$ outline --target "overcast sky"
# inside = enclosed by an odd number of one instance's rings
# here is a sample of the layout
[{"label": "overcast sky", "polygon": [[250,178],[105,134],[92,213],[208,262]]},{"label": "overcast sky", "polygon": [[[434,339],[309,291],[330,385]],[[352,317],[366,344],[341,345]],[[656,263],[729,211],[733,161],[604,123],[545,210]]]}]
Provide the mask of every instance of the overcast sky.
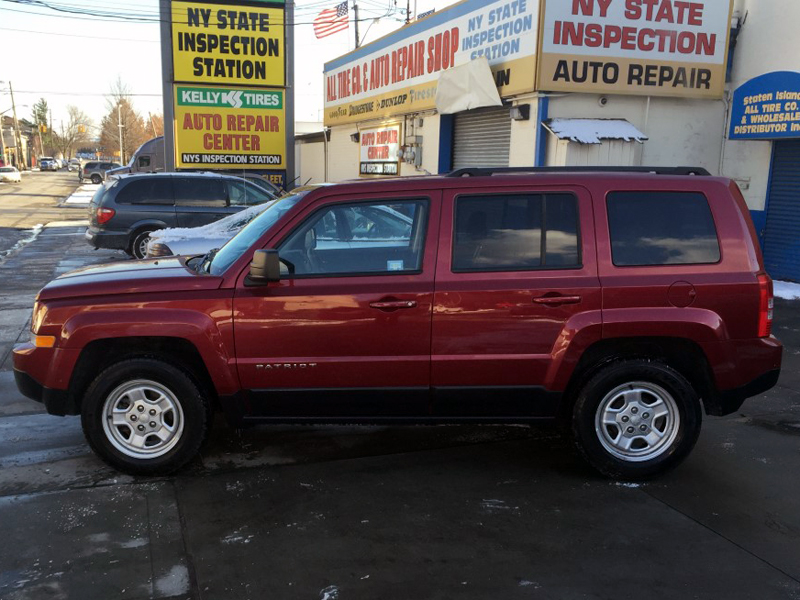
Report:
[{"label": "overcast sky", "polygon": [[[130,21],[107,21],[91,15],[76,16],[6,0],[0,1],[0,112],[11,107],[11,99],[7,92],[9,80],[13,85],[18,117],[30,119],[33,104],[41,97],[46,98],[52,110],[55,128],[66,115],[66,107],[71,104],[78,106],[98,125],[106,112],[105,96],[118,76],[133,93],[134,106],[145,118],[148,112],[162,113],[160,48],[158,24]],[[296,10],[296,119],[300,121],[322,121],[323,95],[323,63],[353,49],[354,35],[352,22],[349,30],[317,41],[311,23],[321,9],[335,7],[336,1],[307,0],[298,4]],[[360,23],[360,34],[369,42],[400,27],[403,23],[405,2],[398,0],[399,6],[390,0],[359,0],[360,19],[392,14],[371,25],[368,21]],[[47,0],[51,5],[96,13],[100,11],[153,18],[158,12],[158,0]],[[417,11],[421,13],[432,8],[442,9],[445,5],[429,0],[417,0]]]}]

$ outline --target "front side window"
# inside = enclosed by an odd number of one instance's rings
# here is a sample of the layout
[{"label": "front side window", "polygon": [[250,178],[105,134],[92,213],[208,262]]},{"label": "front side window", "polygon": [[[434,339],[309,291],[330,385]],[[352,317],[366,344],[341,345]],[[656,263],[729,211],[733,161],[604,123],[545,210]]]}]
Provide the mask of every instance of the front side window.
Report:
[{"label": "front side window", "polygon": [[145,168],[150,166],[150,156],[140,156],[138,159],[138,164],[139,168]]},{"label": "front side window", "polygon": [[227,191],[223,178],[200,176],[198,177],[176,177],[174,182],[175,192],[175,202],[177,206],[210,207],[227,207]]},{"label": "front side window", "polygon": [[278,248],[282,260],[292,266],[295,276],[339,275],[415,272],[421,270],[428,202],[423,200],[396,201],[392,200],[360,203],[332,205],[319,210],[288,237]]},{"label": "front side window", "polygon": [[456,207],[453,254],[453,271],[507,271],[576,268],[580,266],[577,199],[573,194],[555,193],[551,194],[504,194],[462,197],[456,199]]},{"label": "front side window", "polygon": [[617,266],[645,266],[687,264],[710,264],[720,261],[720,250],[715,226],[707,199],[703,194],[694,192],[611,192],[607,198],[607,206],[613,263]]},{"label": "front side window", "polygon": [[225,181],[228,189],[228,195],[231,206],[249,206],[266,202],[275,198],[256,186],[245,181],[240,181],[229,179]]}]

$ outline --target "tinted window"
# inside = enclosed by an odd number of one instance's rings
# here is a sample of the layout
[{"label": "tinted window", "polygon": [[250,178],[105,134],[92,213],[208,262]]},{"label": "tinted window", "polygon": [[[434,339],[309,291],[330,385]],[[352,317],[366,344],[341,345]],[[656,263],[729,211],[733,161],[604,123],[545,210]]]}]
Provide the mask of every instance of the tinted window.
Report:
[{"label": "tinted window", "polygon": [[149,167],[150,165],[150,156],[140,156],[138,159],[138,164],[139,168]]},{"label": "tinted window", "polygon": [[205,177],[176,177],[174,182],[175,188],[175,205],[182,206],[227,207],[227,193],[223,178]]},{"label": "tinted window", "polygon": [[427,201],[407,201],[375,202],[331,206],[321,209],[288,237],[279,247],[280,257],[293,265],[295,275],[335,275],[418,271],[421,267],[423,240],[427,215]]},{"label": "tinted window", "polygon": [[617,266],[717,263],[720,258],[720,251],[714,223],[707,200],[704,195],[697,193],[669,192],[615,192],[608,195],[607,204],[613,261]]},{"label": "tinted window", "polygon": [[543,268],[572,268],[580,266],[578,238],[578,222],[577,199],[571,194],[466,196],[456,200],[456,219],[453,255],[453,271],[466,271],[525,270]]},{"label": "tinted window", "polygon": [[118,191],[115,199],[118,204],[144,204],[173,205],[171,177],[147,177],[137,179],[129,180],[127,184]]},{"label": "tinted window", "polygon": [[89,162],[85,164],[84,169],[92,169],[97,167],[98,163],[94,162]]}]

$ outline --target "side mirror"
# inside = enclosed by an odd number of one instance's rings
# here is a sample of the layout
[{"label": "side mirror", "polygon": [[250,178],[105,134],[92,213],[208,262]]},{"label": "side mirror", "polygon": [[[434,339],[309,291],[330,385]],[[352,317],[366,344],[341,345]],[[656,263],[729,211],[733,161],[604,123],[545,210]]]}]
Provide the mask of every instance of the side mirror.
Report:
[{"label": "side mirror", "polygon": [[267,250],[255,250],[253,258],[250,264],[249,277],[255,283],[265,283],[269,282],[280,281],[280,263],[278,250],[269,249]]}]

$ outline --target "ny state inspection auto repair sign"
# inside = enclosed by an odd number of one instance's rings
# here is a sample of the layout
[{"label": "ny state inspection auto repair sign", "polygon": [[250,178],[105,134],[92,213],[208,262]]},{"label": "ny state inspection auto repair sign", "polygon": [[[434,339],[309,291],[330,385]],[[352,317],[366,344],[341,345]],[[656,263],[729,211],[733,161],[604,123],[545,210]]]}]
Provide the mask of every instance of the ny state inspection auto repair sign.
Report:
[{"label": "ny state inspection auto repair sign", "polygon": [[284,90],[272,90],[241,88],[227,88],[212,86],[186,86],[178,84],[174,85],[176,142],[176,168],[218,167],[244,169],[286,169],[286,152]]},{"label": "ny state inspection auto repair sign", "polygon": [[721,98],[724,91],[732,0],[546,0],[543,13],[537,89],[551,91],[713,98]]},{"label": "ny state inspection auto repair sign", "polygon": [[239,84],[281,87],[285,85],[284,28],[284,8],[271,8],[251,6],[239,6],[178,1],[172,1],[172,43],[174,74],[174,82],[213,83],[219,85]]}]

